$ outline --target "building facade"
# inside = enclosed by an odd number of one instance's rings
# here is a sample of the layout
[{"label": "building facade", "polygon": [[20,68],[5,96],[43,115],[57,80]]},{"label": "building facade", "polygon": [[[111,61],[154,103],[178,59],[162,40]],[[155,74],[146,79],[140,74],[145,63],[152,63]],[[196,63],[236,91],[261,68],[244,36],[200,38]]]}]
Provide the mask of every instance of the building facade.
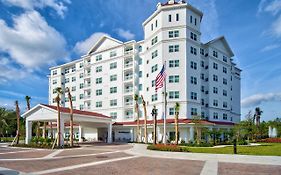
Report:
[{"label": "building facade", "polygon": [[[219,37],[207,43],[202,43],[200,29],[203,13],[186,2],[169,0],[166,4],[158,3],[156,11],[143,22],[144,37],[143,41],[134,41],[122,42],[105,35],[91,48],[87,54],[76,60],[62,65],[50,68],[51,73],[49,77],[49,104],[55,104],[55,87],[70,88],[73,98],[73,105],[75,109],[94,111],[110,116],[120,125],[116,126],[116,131],[121,130],[120,135],[129,134],[131,139],[135,133],[134,129],[137,111],[143,121],[144,114],[141,100],[139,104],[139,112],[134,108],[134,94],[143,95],[147,105],[148,120],[152,120],[151,109],[156,105],[159,120],[164,118],[164,97],[163,88],[155,92],[155,79],[164,64],[166,68],[167,110],[167,119],[173,119],[175,115],[175,103],[180,102],[179,119],[191,119],[195,116],[199,116],[211,124],[207,126],[227,126],[240,121],[240,70],[233,61],[234,55],[224,36]],[[189,137],[193,131],[192,126],[181,125],[183,129],[187,126],[187,131],[183,130],[181,135],[183,140],[193,140]],[[67,94],[62,94],[62,105],[68,108]],[[169,131],[173,126],[167,126]],[[161,124],[159,130],[161,134]]]}]

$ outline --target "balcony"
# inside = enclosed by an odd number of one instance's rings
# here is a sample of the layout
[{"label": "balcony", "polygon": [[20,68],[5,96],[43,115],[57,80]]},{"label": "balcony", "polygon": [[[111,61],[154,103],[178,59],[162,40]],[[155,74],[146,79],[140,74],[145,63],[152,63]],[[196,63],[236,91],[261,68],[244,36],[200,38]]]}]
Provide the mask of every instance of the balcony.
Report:
[{"label": "balcony", "polygon": [[125,102],[125,106],[132,106],[133,104],[133,100],[130,100]]},{"label": "balcony", "polygon": [[90,101],[91,99],[91,95],[85,95],[84,97],[84,101]]},{"label": "balcony", "polygon": [[130,75],[126,75],[124,78],[125,81],[128,81],[133,79],[133,74],[129,74]]},{"label": "balcony", "polygon": [[126,88],[124,91],[125,94],[131,94],[133,91],[133,87],[128,87],[130,88]]},{"label": "balcony", "polygon": [[84,90],[88,90],[91,89],[91,83],[87,84],[84,85]]},{"label": "balcony", "polygon": [[133,61],[127,63],[125,63],[124,66],[125,69],[133,67]]}]

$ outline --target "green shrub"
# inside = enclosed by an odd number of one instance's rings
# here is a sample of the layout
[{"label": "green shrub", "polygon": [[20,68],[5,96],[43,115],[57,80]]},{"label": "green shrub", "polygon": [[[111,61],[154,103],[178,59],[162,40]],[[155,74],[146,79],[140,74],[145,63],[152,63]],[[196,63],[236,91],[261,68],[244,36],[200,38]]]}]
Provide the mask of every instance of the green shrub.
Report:
[{"label": "green shrub", "polygon": [[198,144],[196,143],[191,142],[187,143],[181,143],[180,146],[184,146],[195,147],[212,147],[213,145],[213,144],[205,142],[202,142]]},{"label": "green shrub", "polygon": [[147,146],[147,149],[152,150],[164,151],[179,152],[189,152],[187,148],[185,147],[181,147],[177,145],[170,145],[158,144],[156,145],[151,145]]}]

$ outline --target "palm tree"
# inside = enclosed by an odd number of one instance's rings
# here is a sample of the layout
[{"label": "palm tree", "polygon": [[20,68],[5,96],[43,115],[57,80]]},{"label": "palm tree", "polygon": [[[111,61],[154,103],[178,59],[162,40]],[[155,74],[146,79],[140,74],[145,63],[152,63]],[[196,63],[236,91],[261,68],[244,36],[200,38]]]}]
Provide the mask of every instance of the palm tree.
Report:
[{"label": "palm tree", "polygon": [[16,144],[19,144],[19,140],[20,130],[20,111],[17,99],[15,102],[16,110],[17,124],[16,140]]},{"label": "palm tree", "polygon": [[177,102],[176,101],[175,108],[175,141],[177,145],[178,143],[179,132],[178,129],[179,129],[178,126],[178,118],[179,114],[180,104]]},{"label": "palm tree", "polygon": [[55,98],[57,105],[57,110],[58,114],[57,121],[57,145],[60,146],[61,140],[60,135],[61,137],[61,133],[60,120],[60,99],[61,101],[60,96],[63,92],[61,87],[57,87],[55,90],[57,94],[56,98]]},{"label": "palm tree", "polygon": [[143,107],[144,109],[144,135],[145,143],[148,143],[147,132],[147,114],[146,103],[143,97],[143,95],[141,95]]},{"label": "palm tree", "polygon": [[32,109],[30,107],[30,103],[31,97],[29,96],[25,96],[25,98],[27,106],[27,110],[28,110]]},{"label": "palm tree", "polygon": [[141,138],[140,133],[140,122],[139,111],[139,107],[138,103],[139,97],[136,93],[134,96],[135,105],[135,109],[137,114],[137,142],[141,142],[140,139],[141,141],[140,136]]},{"label": "palm tree", "polygon": [[201,121],[201,117],[199,116],[193,116],[192,121],[194,124],[194,126],[196,130],[196,138],[197,144],[200,144],[201,140],[201,129],[202,125],[201,127],[202,124],[200,123]]},{"label": "palm tree", "polygon": [[74,135],[73,130],[73,107],[72,100],[72,96],[70,92],[70,89],[68,88],[66,88],[66,93],[67,91],[70,105],[70,146],[73,147],[73,133]]},{"label": "palm tree", "polygon": [[263,112],[264,111],[260,111],[262,110],[258,107],[255,108],[255,112],[254,116],[256,120],[256,125],[259,126],[260,125],[260,121],[261,115]]}]

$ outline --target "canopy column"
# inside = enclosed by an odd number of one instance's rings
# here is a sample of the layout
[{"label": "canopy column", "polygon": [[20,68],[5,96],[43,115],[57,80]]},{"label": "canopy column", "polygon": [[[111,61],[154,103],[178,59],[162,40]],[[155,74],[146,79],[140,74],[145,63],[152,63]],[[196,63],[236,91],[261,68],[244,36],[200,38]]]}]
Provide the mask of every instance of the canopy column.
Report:
[{"label": "canopy column", "polygon": [[108,126],[108,138],[107,142],[110,143],[112,143],[112,123],[109,123]]},{"label": "canopy column", "polygon": [[29,144],[32,137],[32,122],[27,120],[26,123],[26,134],[25,143],[28,144]]}]

